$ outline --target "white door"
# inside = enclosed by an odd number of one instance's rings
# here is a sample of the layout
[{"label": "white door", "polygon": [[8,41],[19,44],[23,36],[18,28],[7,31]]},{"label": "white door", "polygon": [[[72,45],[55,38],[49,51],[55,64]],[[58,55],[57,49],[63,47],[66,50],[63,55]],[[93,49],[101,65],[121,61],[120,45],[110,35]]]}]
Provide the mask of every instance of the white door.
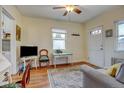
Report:
[{"label": "white door", "polygon": [[89,43],[88,41],[89,47],[89,59],[90,63],[101,67],[104,67],[104,56],[103,41],[103,36],[102,27],[97,27],[95,28],[90,30],[88,34],[88,38],[89,40],[88,39]]}]

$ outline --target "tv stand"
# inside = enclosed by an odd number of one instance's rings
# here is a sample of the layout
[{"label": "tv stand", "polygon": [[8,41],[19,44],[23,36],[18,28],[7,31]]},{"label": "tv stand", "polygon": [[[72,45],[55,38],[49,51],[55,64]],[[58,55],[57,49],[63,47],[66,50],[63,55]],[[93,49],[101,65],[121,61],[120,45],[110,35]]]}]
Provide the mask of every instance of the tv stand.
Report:
[{"label": "tv stand", "polygon": [[26,65],[27,60],[28,61],[32,61],[33,60],[34,61],[36,70],[37,70],[37,56],[30,56],[26,57],[22,57],[21,59],[24,63],[24,70],[22,71],[25,71],[26,67],[25,69]]}]

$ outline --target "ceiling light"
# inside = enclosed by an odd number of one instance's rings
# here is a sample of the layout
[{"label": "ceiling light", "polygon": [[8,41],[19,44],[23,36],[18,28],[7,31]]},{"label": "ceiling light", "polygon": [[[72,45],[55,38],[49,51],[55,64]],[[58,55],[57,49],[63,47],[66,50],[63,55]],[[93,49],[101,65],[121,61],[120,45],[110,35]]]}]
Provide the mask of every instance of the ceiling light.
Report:
[{"label": "ceiling light", "polygon": [[68,5],[67,4],[66,9],[68,12],[72,12],[74,8],[74,6],[72,5]]}]

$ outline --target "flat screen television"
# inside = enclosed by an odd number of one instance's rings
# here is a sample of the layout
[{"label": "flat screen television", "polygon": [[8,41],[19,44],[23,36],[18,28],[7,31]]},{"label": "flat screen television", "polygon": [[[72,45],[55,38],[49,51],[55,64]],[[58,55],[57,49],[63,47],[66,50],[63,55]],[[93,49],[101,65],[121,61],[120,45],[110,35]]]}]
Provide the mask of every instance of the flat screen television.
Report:
[{"label": "flat screen television", "polygon": [[20,49],[20,57],[26,57],[33,56],[37,56],[38,52],[37,54],[38,50],[37,46],[21,46]]}]

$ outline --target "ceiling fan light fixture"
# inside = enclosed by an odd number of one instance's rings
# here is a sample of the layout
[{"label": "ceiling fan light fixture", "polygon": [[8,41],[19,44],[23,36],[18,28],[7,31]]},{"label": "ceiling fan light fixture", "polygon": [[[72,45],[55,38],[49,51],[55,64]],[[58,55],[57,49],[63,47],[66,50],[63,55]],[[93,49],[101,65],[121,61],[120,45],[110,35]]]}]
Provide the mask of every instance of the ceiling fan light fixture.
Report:
[{"label": "ceiling fan light fixture", "polygon": [[76,14],[80,14],[82,11],[77,7],[76,6],[78,5],[64,5],[66,6],[58,7],[53,7],[53,9],[63,9],[64,7],[65,11],[63,15],[64,16],[65,16],[69,13],[71,12],[75,12]]},{"label": "ceiling fan light fixture", "polygon": [[72,12],[74,8],[74,6],[72,5],[68,5],[66,8],[66,9],[68,12]]}]

